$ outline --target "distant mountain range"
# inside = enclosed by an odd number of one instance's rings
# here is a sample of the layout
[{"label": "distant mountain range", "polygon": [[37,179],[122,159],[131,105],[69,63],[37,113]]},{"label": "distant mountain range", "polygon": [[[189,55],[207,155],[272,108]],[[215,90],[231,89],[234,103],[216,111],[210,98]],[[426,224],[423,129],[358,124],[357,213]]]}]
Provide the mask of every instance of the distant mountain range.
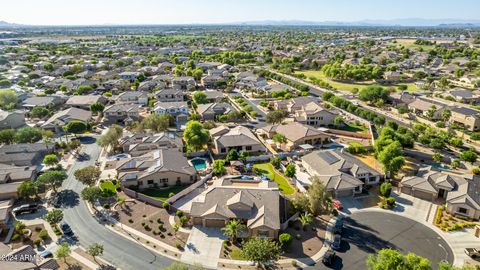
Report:
[{"label": "distant mountain range", "polygon": [[[269,26],[346,26],[385,26],[424,27],[457,27],[461,28],[468,27],[480,27],[480,20],[447,19],[433,19],[411,18],[406,18],[402,19],[380,20],[364,20],[348,22],[342,21],[315,21],[293,20],[270,20],[248,21],[224,23],[204,23],[206,24],[198,23],[194,25],[235,25],[258,26],[264,25]],[[0,27],[26,27],[37,26],[35,25],[28,25],[11,23],[4,21],[0,21]],[[103,26],[108,25],[110,26],[133,25],[137,24],[103,24],[101,25],[91,25],[94,26]]]}]

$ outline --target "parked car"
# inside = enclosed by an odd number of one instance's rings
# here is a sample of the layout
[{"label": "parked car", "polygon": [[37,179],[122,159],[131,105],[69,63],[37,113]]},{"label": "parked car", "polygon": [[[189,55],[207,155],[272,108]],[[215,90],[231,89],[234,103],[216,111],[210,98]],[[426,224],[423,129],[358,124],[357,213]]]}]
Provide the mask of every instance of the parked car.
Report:
[{"label": "parked car", "polygon": [[337,234],[341,234],[343,229],[343,220],[341,219],[337,219],[337,220],[334,227],[334,233]]},{"label": "parked car", "polygon": [[40,253],[39,252],[39,256],[43,258],[44,259],[49,258],[53,258],[53,254],[50,250],[46,250],[44,251]]},{"label": "parked car", "polygon": [[38,210],[40,206],[36,204],[26,204],[19,206],[20,207],[13,208],[12,212],[17,215],[25,213],[34,213]]},{"label": "parked car", "polygon": [[341,241],[341,236],[339,234],[335,234],[334,237],[333,242],[331,244],[331,248],[335,250],[339,250],[340,249]]},{"label": "parked car", "polygon": [[472,258],[480,257],[480,248],[465,248],[465,250],[464,250],[467,255]]},{"label": "parked car", "polygon": [[332,266],[335,256],[335,252],[329,248],[322,258],[322,263],[327,266]]},{"label": "parked car", "polygon": [[65,235],[72,235],[73,233],[73,232],[70,227],[67,223],[62,223],[61,222],[60,227],[62,231]]}]

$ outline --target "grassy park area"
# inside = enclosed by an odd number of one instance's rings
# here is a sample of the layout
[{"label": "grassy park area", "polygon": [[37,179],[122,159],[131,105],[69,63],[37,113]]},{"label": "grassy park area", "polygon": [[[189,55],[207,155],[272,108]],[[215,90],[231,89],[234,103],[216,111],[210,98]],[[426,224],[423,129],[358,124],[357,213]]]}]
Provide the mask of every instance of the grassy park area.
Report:
[{"label": "grassy park area", "polygon": [[189,187],[187,185],[183,186],[173,186],[168,188],[162,189],[158,189],[152,188],[143,190],[142,193],[148,196],[164,201],[168,199],[170,193],[176,194],[181,191],[187,187]]}]

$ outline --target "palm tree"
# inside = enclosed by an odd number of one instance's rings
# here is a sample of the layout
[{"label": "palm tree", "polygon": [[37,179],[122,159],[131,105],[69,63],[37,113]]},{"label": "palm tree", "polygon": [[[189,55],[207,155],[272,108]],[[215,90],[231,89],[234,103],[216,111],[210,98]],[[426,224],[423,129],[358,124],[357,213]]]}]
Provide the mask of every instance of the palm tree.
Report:
[{"label": "palm tree", "polygon": [[126,202],[126,201],[125,197],[119,197],[121,196],[117,197],[117,205],[121,207],[123,210],[123,206]]},{"label": "palm tree", "polygon": [[222,230],[223,231],[225,235],[229,236],[232,243],[233,243],[236,241],[237,235],[238,233],[246,228],[246,226],[239,221],[237,220],[230,220],[225,226]]},{"label": "palm tree", "polygon": [[310,212],[306,212],[302,214],[298,217],[298,219],[302,224],[304,230],[306,230],[306,226],[312,223],[313,221],[313,216]]}]

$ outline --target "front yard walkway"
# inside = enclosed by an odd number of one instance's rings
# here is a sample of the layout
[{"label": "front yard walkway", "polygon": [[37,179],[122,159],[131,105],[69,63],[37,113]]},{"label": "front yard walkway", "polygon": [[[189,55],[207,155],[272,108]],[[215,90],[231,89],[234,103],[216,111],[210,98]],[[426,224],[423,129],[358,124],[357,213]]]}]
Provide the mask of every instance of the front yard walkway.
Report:
[{"label": "front yard walkway", "polygon": [[200,265],[204,267],[212,269],[216,269],[218,264],[219,259],[219,255],[223,244],[223,240],[227,238],[222,232],[219,228],[207,228],[199,226],[194,226],[192,229],[186,244],[185,247],[185,251],[181,258],[183,262],[193,265]]}]

